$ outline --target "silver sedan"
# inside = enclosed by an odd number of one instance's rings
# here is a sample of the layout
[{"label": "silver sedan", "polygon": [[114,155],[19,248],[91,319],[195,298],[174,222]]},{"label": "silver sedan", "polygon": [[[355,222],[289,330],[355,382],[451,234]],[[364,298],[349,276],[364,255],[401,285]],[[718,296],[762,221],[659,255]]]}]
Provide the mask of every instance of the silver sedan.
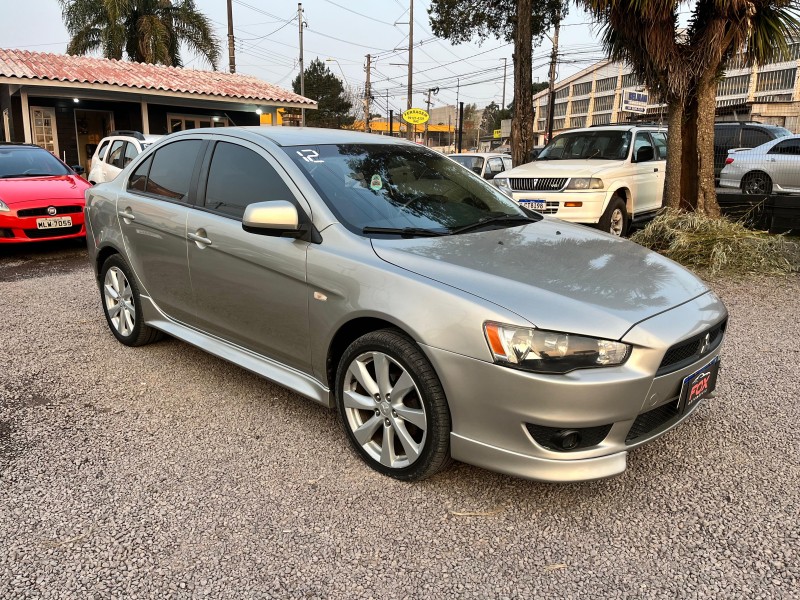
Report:
[{"label": "silver sedan", "polygon": [[740,188],[745,194],[768,195],[774,192],[783,192],[800,193],[800,134],[776,139],[752,149],[735,149],[730,151],[720,177],[720,187]]},{"label": "silver sedan", "polygon": [[700,279],[672,262],[631,242],[542,216],[517,205],[486,181],[445,157],[415,144],[353,132],[278,127],[201,129],[172,134],[136,158],[115,180],[87,191],[88,246],[110,332],[124,345],[141,346],[169,334],[261,375],[338,411],[344,431],[356,452],[376,471],[408,481],[435,474],[454,459],[522,477],[553,481],[589,480],[622,473],[629,450],[659,437],[695,412],[715,388],[727,309]]}]

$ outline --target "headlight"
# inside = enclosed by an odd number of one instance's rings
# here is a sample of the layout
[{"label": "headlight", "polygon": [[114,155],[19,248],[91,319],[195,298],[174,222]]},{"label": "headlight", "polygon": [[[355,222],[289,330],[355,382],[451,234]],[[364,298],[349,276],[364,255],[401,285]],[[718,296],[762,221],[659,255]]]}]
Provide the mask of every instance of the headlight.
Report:
[{"label": "headlight", "polygon": [[614,366],[624,363],[630,352],[630,346],[619,342],[533,328],[518,327],[490,322],[484,324],[486,338],[496,363],[542,373],[566,373],[575,369]]},{"label": "headlight", "polygon": [[501,178],[495,177],[492,181],[496,187],[505,192],[510,193],[511,191],[510,180],[507,178]]},{"label": "headlight", "polygon": [[567,189],[581,190],[598,189],[603,189],[604,185],[602,179],[596,178],[572,178],[566,188]]},{"label": "headlight", "polygon": [[9,207],[1,200],[0,201],[0,212],[6,212],[10,211]]}]

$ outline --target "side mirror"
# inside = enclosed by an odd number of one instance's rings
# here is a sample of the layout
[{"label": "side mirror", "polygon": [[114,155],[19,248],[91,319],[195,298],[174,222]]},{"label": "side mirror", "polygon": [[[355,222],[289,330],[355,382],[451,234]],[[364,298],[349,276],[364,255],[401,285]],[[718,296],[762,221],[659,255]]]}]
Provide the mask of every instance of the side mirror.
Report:
[{"label": "side mirror", "polygon": [[85,168],[79,165],[74,165],[71,167],[75,172],[75,173],[79,175],[83,175],[85,172]]},{"label": "side mirror", "polygon": [[310,222],[300,223],[300,214],[293,203],[283,200],[274,200],[249,204],[246,208],[242,220],[242,228],[249,233],[278,237],[287,237],[306,240],[313,243],[320,243],[322,239],[318,231]]},{"label": "side mirror", "polygon": [[654,150],[652,146],[642,146],[638,151],[635,158],[635,163],[652,161],[654,158]]}]

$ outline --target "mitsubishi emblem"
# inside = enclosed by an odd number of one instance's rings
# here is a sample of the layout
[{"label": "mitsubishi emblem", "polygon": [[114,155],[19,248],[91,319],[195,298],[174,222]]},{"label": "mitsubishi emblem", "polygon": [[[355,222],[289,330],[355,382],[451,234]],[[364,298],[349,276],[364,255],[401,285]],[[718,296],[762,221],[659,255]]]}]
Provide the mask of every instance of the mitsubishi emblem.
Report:
[{"label": "mitsubishi emblem", "polygon": [[538,180],[538,178],[534,178],[532,181],[534,190],[537,186]]},{"label": "mitsubishi emblem", "polygon": [[47,208],[47,211],[48,215],[53,216],[57,215],[57,211],[56,207],[52,206],[51,206]]}]

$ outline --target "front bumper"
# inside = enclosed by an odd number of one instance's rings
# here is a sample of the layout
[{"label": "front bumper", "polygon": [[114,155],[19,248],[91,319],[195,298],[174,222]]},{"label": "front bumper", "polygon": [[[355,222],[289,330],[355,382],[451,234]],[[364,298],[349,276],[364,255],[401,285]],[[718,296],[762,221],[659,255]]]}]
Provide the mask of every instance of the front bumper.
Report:
[{"label": "front bumper", "polygon": [[[85,200],[81,199],[47,200],[33,201],[13,205],[11,211],[0,212],[0,244],[14,244],[45,241],[78,238],[86,235],[83,210]],[[62,218],[69,217],[72,222],[72,226],[46,229],[37,229],[37,219]],[[47,212],[48,207],[55,207],[57,214],[51,216]]]},{"label": "front bumper", "polygon": [[[511,191],[512,197],[518,203],[528,200],[544,200],[546,204],[545,210],[536,210],[542,214],[554,216],[562,220],[578,223],[597,223],[601,217],[607,202],[607,192],[602,190],[594,191],[574,191],[566,190],[562,192],[522,191]],[[580,202],[581,206],[568,207],[564,204],[568,202]]]},{"label": "front bumper", "polygon": [[[564,375],[542,375],[508,368],[428,346],[423,347],[442,381],[450,405],[452,420],[451,451],[454,459],[492,470],[531,479],[560,482],[590,480],[615,475],[625,470],[627,452],[664,434],[690,416],[702,401],[683,412],[677,410],[682,380],[718,357],[721,343],[697,360],[677,370],[658,376],[654,376],[668,348],[699,333],[726,318],[725,308],[712,293],[701,297],[637,325],[623,339],[634,345],[631,357],[621,367],[580,370]],[[602,432],[596,443],[573,450],[559,450],[537,441],[536,432],[541,429],[595,431]]]}]

